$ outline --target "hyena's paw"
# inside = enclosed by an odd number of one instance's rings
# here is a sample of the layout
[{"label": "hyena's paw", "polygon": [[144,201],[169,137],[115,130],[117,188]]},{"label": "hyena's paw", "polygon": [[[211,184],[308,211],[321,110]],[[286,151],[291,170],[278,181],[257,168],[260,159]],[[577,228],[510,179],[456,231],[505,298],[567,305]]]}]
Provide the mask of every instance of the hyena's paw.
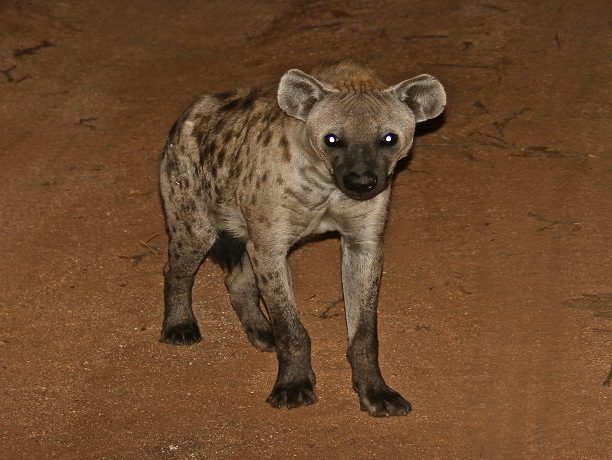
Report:
[{"label": "hyena's paw", "polygon": [[160,341],[164,343],[175,345],[191,345],[200,342],[202,338],[198,325],[194,322],[189,322],[187,323],[183,323],[176,325],[164,327],[161,334]]},{"label": "hyena's paw", "polygon": [[254,347],[263,352],[275,352],[275,341],[273,333],[270,325],[262,327],[246,327],[245,331],[250,342]]},{"label": "hyena's paw", "polygon": [[299,383],[281,384],[276,384],[267,400],[267,401],[272,407],[277,408],[285,407],[289,409],[310,405],[318,401],[314,391],[313,384],[309,381],[304,381]]},{"label": "hyena's paw", "polygon": [[386,386],[382,388],[366,390],[359,395],[360,407],[362,411],[367,411],[370,416],[378,417],[397,416],[406,416],[411,410],[411,406],[409,402],[404,399],[401,395],[389,387]]}]

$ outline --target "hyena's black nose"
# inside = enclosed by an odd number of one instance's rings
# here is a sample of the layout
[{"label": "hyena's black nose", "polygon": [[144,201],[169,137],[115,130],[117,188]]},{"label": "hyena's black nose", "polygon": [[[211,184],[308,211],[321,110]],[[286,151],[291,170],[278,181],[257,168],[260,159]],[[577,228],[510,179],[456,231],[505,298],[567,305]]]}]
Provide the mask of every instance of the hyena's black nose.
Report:
[{"label": "hyena's black nose", "polygon": [[370,172],[366,172],[362,174],[357,174],[352,172],[344,176],[343,180],[346,187],[349,190],[356,193],[364,193],[368,192],[372,190],[376,187],[378,180],[377,176]]}]

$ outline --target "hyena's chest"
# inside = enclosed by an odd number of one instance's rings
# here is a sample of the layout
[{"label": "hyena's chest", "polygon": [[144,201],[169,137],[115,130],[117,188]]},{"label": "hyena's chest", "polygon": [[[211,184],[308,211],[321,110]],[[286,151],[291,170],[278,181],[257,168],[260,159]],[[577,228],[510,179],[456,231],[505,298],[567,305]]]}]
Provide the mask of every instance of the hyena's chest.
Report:
[{"label": "hyena's chest", "polygon": [[341,223],[337,211],[337,204],[339,191],[333,190],[325,190],[325,193],[314,193],[306,190],[301,196],[289,195],[282,196],[285,213],[285,224],[289,227],[289,232],[293,237],[294,242],[307,237],[341,229]]},{"label": "hyena's chest", "polygon": [[327,213],[327,208],[314,210],[307,214],[298,227],[298,237],[301,239],[313,235],[321,234],[326,232],[335,230],[336,228],[334,224],[330,219]]}]

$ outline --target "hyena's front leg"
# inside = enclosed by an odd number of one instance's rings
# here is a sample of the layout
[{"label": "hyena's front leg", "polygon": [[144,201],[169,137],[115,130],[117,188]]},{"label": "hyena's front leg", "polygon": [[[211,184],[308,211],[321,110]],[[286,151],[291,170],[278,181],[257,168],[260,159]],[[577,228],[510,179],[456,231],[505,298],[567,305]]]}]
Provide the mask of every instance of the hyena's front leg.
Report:
[{"label": "hyena's front leg", "polygon": [[392,415],[406,415],[411,409],[410,405],[402,396],[387,385],[382,376],[378,362],[377,307],[378,293],[382,264],[382,245],[380,241],[364,243],[357,242],[345,237],[342,240],[342,276],[348,335],[348,347],[347,356],[351,365],[353,386],[359,397],[361,409],[373,416],[380,417]]},{"label": "hyena's front leg", "polygon": [[269,312],[274,336],[278,362],[278,373],[276,381],[271,393],[267,400],[270,405],[276,408],[286,407],[289,409],[305,405],[313,404],[317,399],[314,393],[315,377],[311,363],[311,344],[309,335],[301,322],[295,304],[290,279],[289,269],[286,257],[286,252],[276,252],[272,249],[268,250],[248,242],[247,248],[254,270],[261,295]]}]

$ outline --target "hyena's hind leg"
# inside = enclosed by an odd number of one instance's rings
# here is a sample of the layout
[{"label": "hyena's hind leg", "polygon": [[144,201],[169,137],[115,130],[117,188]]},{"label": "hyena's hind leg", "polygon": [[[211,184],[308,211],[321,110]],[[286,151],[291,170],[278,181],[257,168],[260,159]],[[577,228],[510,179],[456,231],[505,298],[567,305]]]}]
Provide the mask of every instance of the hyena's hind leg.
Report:
[{"label": "hyena's hind leg", "polygon": [[165,304],[164,317],[160,341],[176,345],[189,345],[199,342],[202,338],[192,307],[192,291],[195,275],[201,263],[212,243],[212,239],[206,244],[195,244],[171,238],[169,242],[168,261],[164,270],[164,300]]},{"label": "hyena's hind leg", "polygon": [[259,306],[260,295],[249,257],[246,252],[245,242],[234,238],[225,232],[220,232],[218,239],[210,252],[211,258],[223,267],[226,272],[225,283],[229,293],[231,303],[237,314],[251,344],[261,351],[271,352],[275,350],[273,334],[271,324],[262,312]]},{"label": "hyena's hind leg", "polygon": [[160,341],[176,345],[190,345],[201,341],[200,331],[192,309],[192,289],[195,276],[202,261],[214,243],[216,232],[205,204],[191,187],[195,180],[185,173],[186,167],[174,156],[172,151],[167,150],[162,160],[162,173],[160,179],[160,189],[165,215],[168,234],[168,260],[164,270],[164,295],[165,309]]},{"label": "hyena's hind leg", "polygon": [[164,270],[164,300],[165,304],[164,317],[160,341],[176,345],[189,345],[199,342],[202,338],[192,307],[192,290],[195,276],[202,261],[212,245],[214,240],[214,230],[210,228],[210,232],[205,232],[202,238],[195,239],[188,237],[181,232],[169,232],[168,261]]}]

